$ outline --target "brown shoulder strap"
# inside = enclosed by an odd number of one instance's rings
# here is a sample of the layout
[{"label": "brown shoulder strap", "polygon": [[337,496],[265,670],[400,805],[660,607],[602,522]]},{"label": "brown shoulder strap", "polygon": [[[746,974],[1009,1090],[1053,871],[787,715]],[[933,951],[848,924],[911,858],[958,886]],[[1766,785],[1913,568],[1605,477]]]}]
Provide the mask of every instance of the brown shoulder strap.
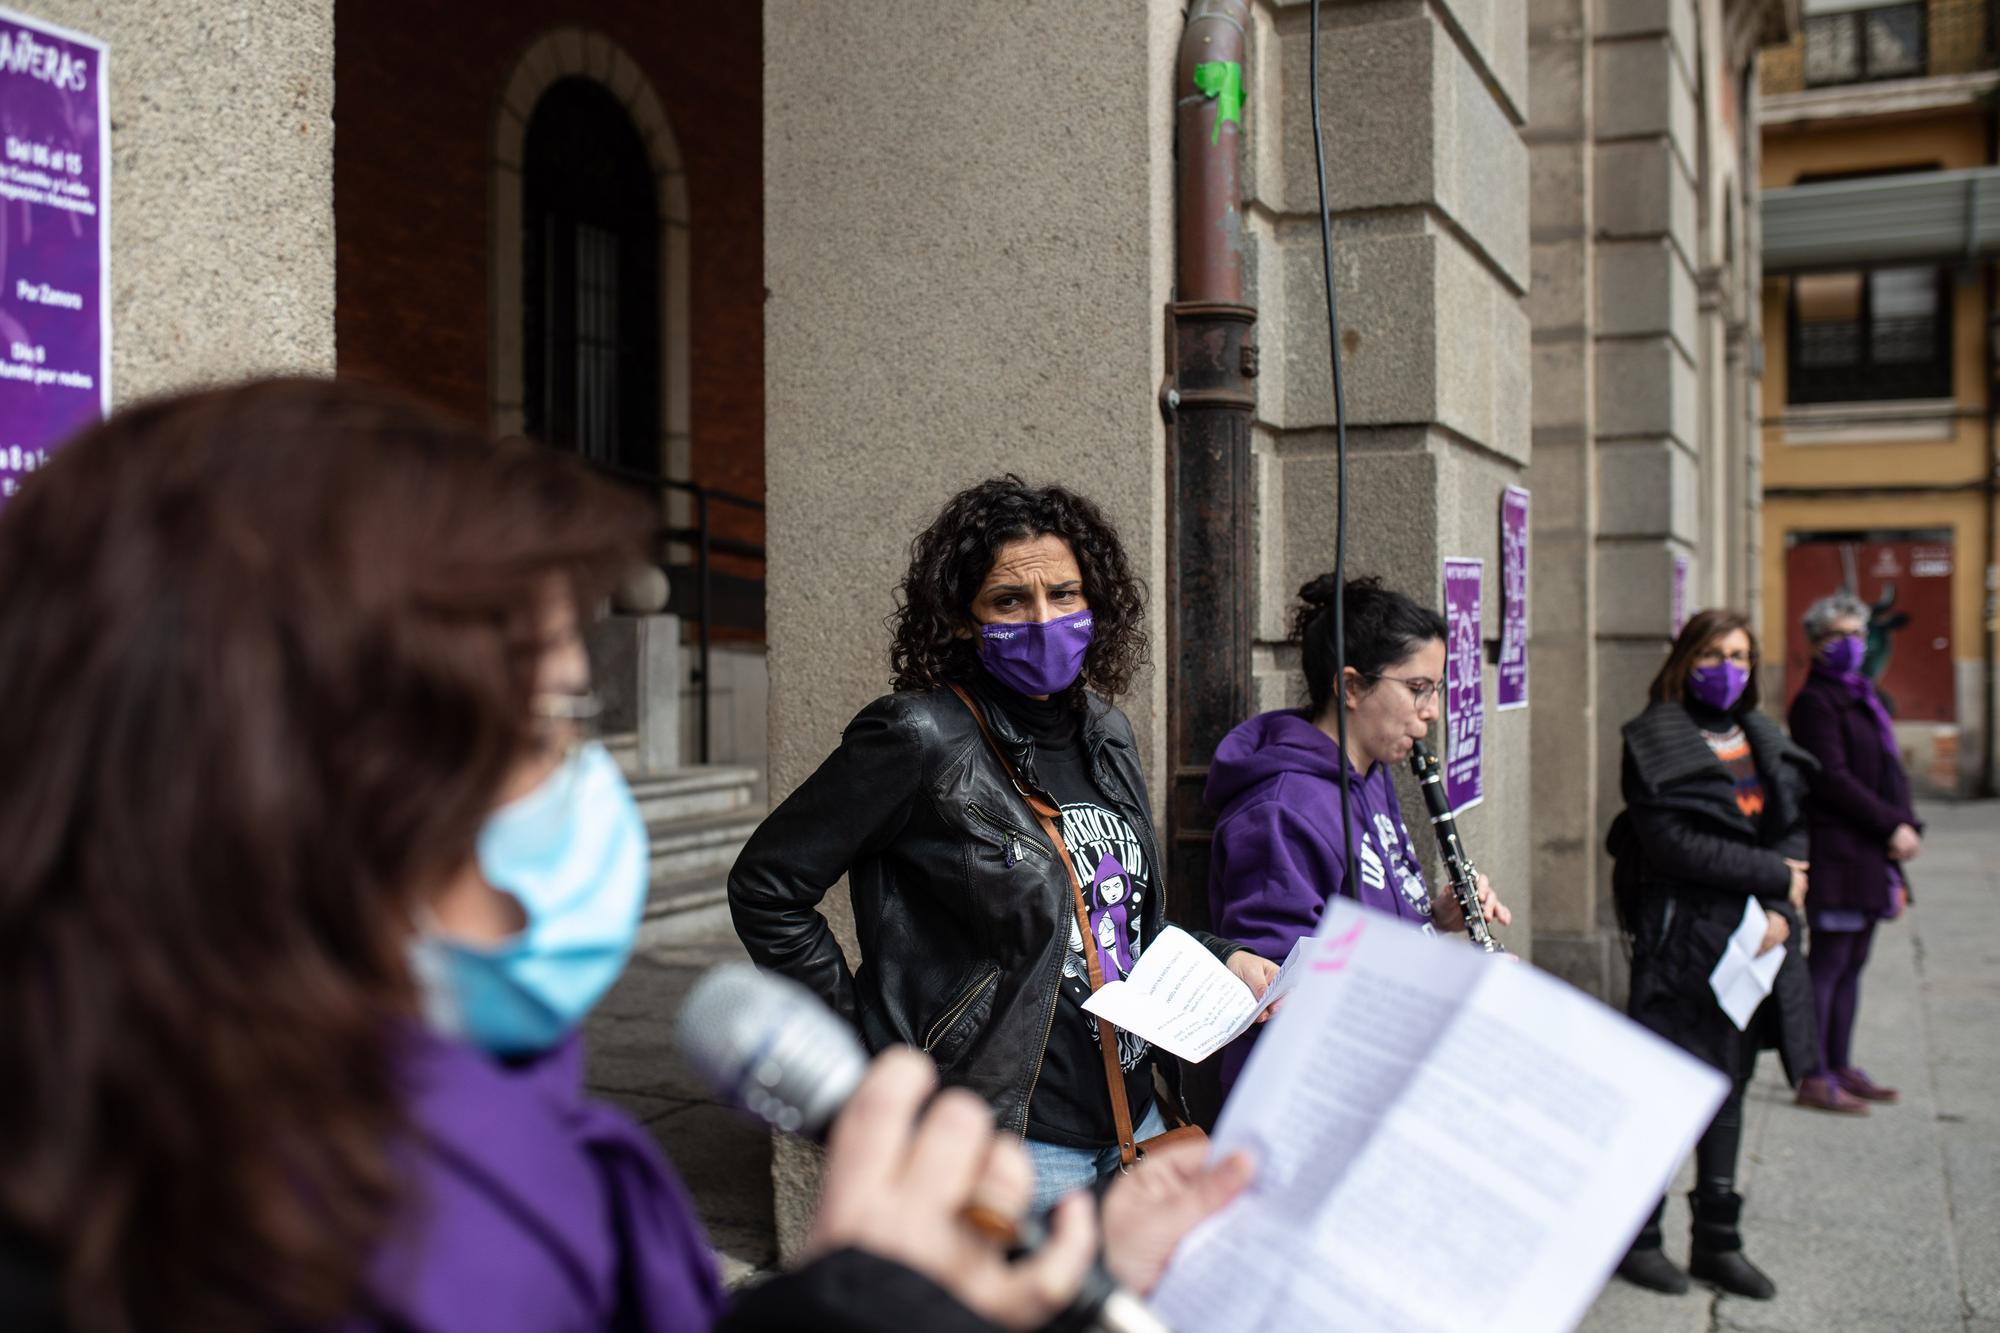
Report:
[{"label": "brown shoulder strap", "polygon": [[[1077,929],[1083,941],[1090,985],[1093,993],[1104,984],[1098,943],[1089,923],[1088,912],[1074,860],[1056,821],[1059,813],[1053,805],[1022,783],[1010,759],[995,737],[978,703],[961,687],[953,685],[952,690],[968,708],[1005,773],[1031,809],[1070,877]],[[1109,1021],[1099,1017],[1096,1021],[1122,1165],[1129,1168],[1137,1161],[1138,1155],[1115,1029]]]}]

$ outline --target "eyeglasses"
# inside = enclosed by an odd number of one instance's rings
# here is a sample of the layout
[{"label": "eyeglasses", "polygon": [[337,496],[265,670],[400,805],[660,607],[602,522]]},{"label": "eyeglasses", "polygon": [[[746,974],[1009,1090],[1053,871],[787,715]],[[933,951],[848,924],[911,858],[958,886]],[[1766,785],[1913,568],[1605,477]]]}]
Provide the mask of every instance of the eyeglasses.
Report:
[{"label": "eyeglasses", "polygon": [[579,747],[600,738],[603,709],[602,701],[594,691],[552,692],[536,694],[530,699],[530,714],[552,749],[567,755]]},{"label": "eyeglasses", "polygon": [[1417,705],[1421,707],[1432,700],[1438,694],[1443,682],[1427,678],[1403,678],[1374,673],[1361,673],[1365,679],[1393,681],[1410,690]]},{"label": "eyeglasses", "polygon": [[1741,651],[1726,655],[1715,649],[1708,649],[1694,655],[1693,664],[1700,667],[1715,666],[1727,662],[1746,667],[1754,666],[1758,660],[1757,653]]}]

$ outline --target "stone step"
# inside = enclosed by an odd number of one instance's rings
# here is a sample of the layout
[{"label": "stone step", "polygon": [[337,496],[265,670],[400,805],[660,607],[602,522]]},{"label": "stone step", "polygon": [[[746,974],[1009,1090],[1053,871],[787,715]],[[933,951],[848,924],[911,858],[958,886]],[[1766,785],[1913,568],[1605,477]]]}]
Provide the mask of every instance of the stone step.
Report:
[{"label": "stone step", "polygon": [[601,742],[618,762],[629,782],[643,775],[639,771],[637,752],[637,738],[635,732],[605,734]]},{"label": "stone step", "polygon": [[756,786],[762,774],[750,766],[708,765],[628,778],[634,797],[650,828],[685,819],[742,810],[754,803]]},{"label": "stone step", "polygon": [[677,875],[655,876],[650,887],[644,915],[651,918],[711,905],[725,901],[728,867]]},{"label": "stone step", "polygon": [[746,841],[764,817],[765,811],[753,807],[716,814],[692,817],[649,827],[651,842],[651,878],[654,885],[704,872],[726,873]]}]

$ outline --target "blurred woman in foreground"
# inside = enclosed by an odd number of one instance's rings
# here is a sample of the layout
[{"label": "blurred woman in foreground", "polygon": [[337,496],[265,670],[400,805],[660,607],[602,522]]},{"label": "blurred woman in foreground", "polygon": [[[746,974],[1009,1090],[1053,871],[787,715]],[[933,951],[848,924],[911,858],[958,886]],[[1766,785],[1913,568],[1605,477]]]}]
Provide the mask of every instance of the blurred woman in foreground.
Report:
[{"label": "blurred woman in foreground", "polygon": [[[616,763],[587,734],[595,710],[578,623],[647,547],[650,509],[552,453],[506,449],[388,393],[293,380],[200,394],[128,410],[70,444],[0,516],[0,847],[0,1326],[16,1329],[459,1329],[1034,1328],[1069,1300],[1091,1255],[1089,1203],[1057,1213],[1052,1244],[1020,1264],[960,1217],[971,1202],[1007,1216],[1025,1209],[1032,1172],[974,1097],[948,1094],[922,1109],[934,1080],[920,1056],[885,1056],[834,1131],[822,1210],[803,1268],[728,1305],[687,1196],[642,1129],[582,1096],[578,1026],[625,965],[646,889],[646,832]],[[1194,1216],[1221,1201],[1191,1172],[1161,1176],[1113,1270],[1143,1289]]]}]

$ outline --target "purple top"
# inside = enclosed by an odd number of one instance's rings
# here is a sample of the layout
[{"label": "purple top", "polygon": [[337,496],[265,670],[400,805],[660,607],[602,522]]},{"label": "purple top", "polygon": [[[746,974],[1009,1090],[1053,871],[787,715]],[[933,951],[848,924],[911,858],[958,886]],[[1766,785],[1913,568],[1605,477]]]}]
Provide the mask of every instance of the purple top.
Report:
[{"label": "purple top", "polygon": [[[1205,802],[1220,815],[1212,843],[1209,884],[1212,929],[1273,961],[1282,961],[1298,939],[1314,932],[1326,903],[1337,893],[1417,924],[1428,925],[1430,899],[1421,862],[1404,822],[1389,765],[1377,763],[1365,777],[1348,768],[1359,874],[1349,879],[1340,820],[1339,774],[1343,760],[1335,742],[1297,711],[1263,713],[1235,727],[1219,746],[1206,783]],[[1235,1080],[1258,1028],[1224,1051],[1222,1073],[1225,1090]]]},{"label": "purple top", "polygon": [[506,1328],[672,1330],[706,1330],[725,1304],[718,1269],[687,1196],[651,1138],[620,1112],[583,1098],[581,1044],[574,1036],[543,1058],[510,1066],[424,1030],[410,1031],[399,1053],[417,1139],[398,1153],[399,1173],[411,1183],[411,1205],[376,1257],[370,1286],[379,1310],[345,1326],[343,1333],[391,1329],[435,1333]]}]

